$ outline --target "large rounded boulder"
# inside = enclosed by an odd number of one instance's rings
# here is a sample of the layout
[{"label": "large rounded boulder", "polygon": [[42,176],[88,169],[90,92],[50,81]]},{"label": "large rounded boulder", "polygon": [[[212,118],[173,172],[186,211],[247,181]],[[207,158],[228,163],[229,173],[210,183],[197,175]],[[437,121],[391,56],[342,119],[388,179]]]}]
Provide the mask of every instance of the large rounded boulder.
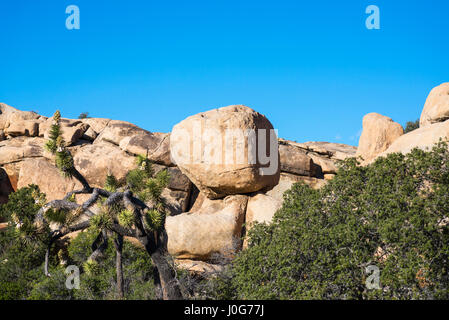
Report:
[{"label": "large rounded boulder", "polygon": [[449,119],[449,82],[440,85],[432,89],[426,100],[420,119],[420,128],[434,123],[443,122]]},{"label": "large rounded boulder", "polygon": [[263,115],[246,106],[240,105],[234,105],[212,110],[191,116],[174,126],[170,138],[170,149],[172,161],[177,164],[181,171],[208,197],[212,199],[222,198],[227,195],[250,193],[266,188],[275,186],[278,182],[280,173],[279,154],[277,136],[270,121]]}]

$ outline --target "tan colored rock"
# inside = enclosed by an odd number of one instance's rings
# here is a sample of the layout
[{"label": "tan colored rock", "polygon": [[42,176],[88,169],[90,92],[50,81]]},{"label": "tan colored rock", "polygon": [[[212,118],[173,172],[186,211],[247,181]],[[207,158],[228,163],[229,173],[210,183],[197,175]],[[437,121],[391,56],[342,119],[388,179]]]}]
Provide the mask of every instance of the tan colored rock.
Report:
[{"label": "tan colored rock", "polygon": [[101,132],[95,141],[95,143],[100,143],[103,141],[105,141],[113,144],[119,146],[122,139],[140,134],[149,134],[151,133],[131,123],[123,121],[115,120],[110,120],[105,128]]},{"label": "tan colored rock", "polygon": [[359,144],[356,155],[362,157],[365,161],[369,161],[374,158],[379,154],[388,149],[389,146],[397,139],[405,133],[401,125],[395,122],[391,118],[375,113],[369,113],[363,117],[363,130],[359,140]]},{"label": "tan colored rock", "polygon": [[74,126],[67,126],[61,127],[62,134],[62,138],[63,138],[66,144],[66,146],[70,146],[75,144],[79,141],[78,140],[82,138],[85,132],[87,131],[88,127],[85,123],[80,123]]},{"label": "tan colored rock", "polygon": [[313,176],[313,162],[311,158],[307,154],[305,150],[290,144],[279,144],[279,151],[280,157],[281,171],[306,176]]},{"label": "tan colored rock", "polygon": [[278,209],[282,208],[282,200],[278,199],[262,193],[259,193],[249,198],[248,203],[246,215],[246,221],[247,230],[249,230],[252,224],[256,222],[261,223],[271,223],[274,215]]},{"label": "tan colored rock", "polygon": [[405,154],[409,153],[413,148],[418,148],[424,150],[431,150],[434,145],[438,142],[441,137],[444,140],[449,138],[449,119],[444,122],[436,123],[419,128],[408,133],[403,135],[393,142],[391,146],[385,151],[378,156],[384,156],[391,153],[399,152]]},{"label": "tan colored rock", "polygon": [[313,163],[319,166],[322,173],[325,174],[336,174],[338,169],[337,162],[336,160],[332,160],[332,159],[325,156],[321,156],[315,153],[308,153],[308,155],[313,161]]},{"label": "tan colored rock", "polygon": [[254,192],[263,188],[276,185],[279,179],[279,157],[276,139],[276,150],[270,150],[273,157],[271,163],[272,173],[261,174],[261,162],[251,164],[248,158],[248,136],[249,130],[259,131],[264,128],[268,134],[273,127],[266,117],[245,106],[237,105],[212,110],[191,116],[174,126],[170,138],[170,148],[172,159],[186,176],[203,192],[210,198],[220,198],[227,195]]},{"label": "tan colored rock", "polygon": [[5,129],[5,134],[12,137],[23,136],[33,137],[38,136],[39,131],[39,124],[40,123],[35,120],[23,120],[19,121],[13,122],[9,124],[8,128]]},{"label": "tan colored rock", "polygon": [[[62,133],[62,137],[66,144],[66,146],[71,146],[77,144],[78,141],[83,138],[84,134],[89,128],[88,124],[83,123],[82,120],[61,118],[60,123],[61,131]],[[39,136],[44,137],[45,141],[49,139],[49,135],[53,121],[53,116],[39,123]]]},{"label": "tan colored rock", "polygon": [[101,133],[102,131],[108,124],[111,120],[110,119],[100,118],[84,118],[86,119],[82,119],[81,121],[89,126],[97,135]]},{"label": "tan colored rock", "polygon": [[0,103],[0,130],[4,130],[7,126],[9,116],[13,113],[18,112],[20,111],[10,106],[3,103]]},{"label": "tan colored rock", "polygon": [[203,261],[198,261],[186,259],[176,259],[175,261],[175,265],[179,268],[190,272],[190,273],[202,275],[206,274],[210,274],[219,273],[223,271],[223,267],[222,265],[214,264],[207,263]]},{"label": "tan colored rock", "polygon": [[166,227],[168,238],[168,252],[179,259],[190,259],[206,261],[221,256],[228,258],[233,256],[241,247],[241,240],[240,240],[247,202],[247,196],[239,195],[234,196],[229,196],[221,200],[216,200],[204,199],[201,208],[194,212],[183,213],[179,215],[166,217]]},{"label": "tan colored rock", "polygon": [[24,161],[21,166],[18,183],[18,188],[26,187],[30,184],[34,184],[38,185],[41,191],[46,194],[47,201],[61,199],[69,192],[82,187],[80,183],[73,179],[68,179],[63,177],[55,166],[47,160],[42,158],[36,159],[28,159]]},{"label": "tan colored rock", "polygon": [[107,174],[110,173],[114,175],[118,180],[124,181],[127,173],[136,167],[135,158],[132,156],[128,155],[117,147],[110,144],[94,144],[82,146],[74,156],[74,162],[76,167],[92,186],[103,187]]},{"label": "tan colored rock", "polygon": [[344,160],[351,157],[355,156],[357,149],[357,147],[352,146],[344,144],[337,143],[323,142],[315,142],[295,143],[299,146],[302,146],[310,151],[310,152],[325,156],[334,160]]},{"label": "tan colored rock", "polygon": [[420,119],[420,128],[434,123],[443,122],[449,119],[449,82],[440,85],[432,89],[426,100]]},{"label": "tan colored rock", "polygon": [[35,146],[26,145],[22,147],[3,145],[5,146],[0,146],[0,165],[2,166],[6,164],[22,161],[23,159],[28,158],[42,157],[43,153],[42,148]]},{"label": "tan colored rock", "polygon": [[90,141],[94,141],[98,135],[97,134],[92,128],[93,127],[89,127],[84,133],[82,137],[82,139],[84,139]]},{"label": "tan colored rock", "polygon": [[136,155],[146,155],[148,151],[148,157],[151,161],[168,166],[173,166],[170,156],[170,134],[158,133],[142,132],[137,134],[125,137],[121,139],[119,144],[121,149],[129,153]]}]

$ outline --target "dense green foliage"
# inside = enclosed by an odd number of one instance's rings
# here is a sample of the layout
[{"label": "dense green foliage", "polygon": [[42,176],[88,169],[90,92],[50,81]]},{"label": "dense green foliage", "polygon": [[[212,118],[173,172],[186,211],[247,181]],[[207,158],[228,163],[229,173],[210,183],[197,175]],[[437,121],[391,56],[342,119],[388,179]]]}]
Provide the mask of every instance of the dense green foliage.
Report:
[{"label": "dense green foliage", "polygon": [[[44,276],[43,265],[49,231],[48,227],[38,227],[35,223],[35,217],[39,210],[46,202],[45,195],[40,192],[37,186],[31,185],[11,194],[7,204],[0,206],[0,216],[11,223],[5,231],[0,232],[0,299],[117,299],[115,262],[116,256],[113,243],[113,239],[109,239],[107,248],[100,260],[95,262],[88,259],[92,251],[92,244],[100,231],[107,228],[115,217],[123,226],[131,226],[134,222],[134,213],[123,208],[104,209],[92,218],[90,227],[68,243],[62,239],[52,250],[50,264],[50,277]],[[144,249],[125,241],[123,249],[122,258],[125,299],[155,299],[155,291],[153,278],[155,271],[149,255]],[[142,196],[143,200],[155,202],[157,210],[150,210],[147,214],[145,221],[153,229],[161,228],[165,215],[161,194],[168,182],[169,177],[166,169],[155,174],[150,163],[146,157],[137,157],[138,168],[130,172],[126,182],[134,192]],[[65,226],[71,225],[79,216],[80,212],[48,209],[45,213],[45,217],[48,221]],[[69,290],[65,286],[66,278],[65,269],[68,264],[80,267],[80,289]],[[114,192],[124,186],[112,175],[107,175],[105,189]]]},{"label": "dense green foliage", "polygon": [[419,119],[415,120],[417,121],[408,121],[404,130],[404,133],[408,133],[414,130],[419,128]]},{"label": "dense green foliage", "polygon": [[[358,166],[355,159],[347,160],[340,169],[338,174],[330,183],[320,190],[313,190],[302,184],[297,184],[284,195],[285,201],[283,206],[276,214],[272,225],[257,225],[249,231],[250,241],[249,249],[242,252],[233,263],[231,280],[226,282],[232,288],[230,298],[259,299],[449,299],[449,234],[448,230],[449,204],[449,152],[446,143],[439,143],[430,153],[415,149],[409,155],[392,154],[366,167]],[[365,280],[369,274],[366,269],[370,264],[380,268],[380,289],[367,289]]]},{"label": "dense green foliage", "polygon": [[[31,186],[19,190],[11,195],[8,204],[0,206],[0,212],[4,215],[9,217],[11,224],[7,229],[0,232],[0,300],[39,299],[115,299],[115,276],[115,252],[111,239],[103,258],[89,270],[85,270],[85,262],[92,252],[91,245],[97,234],[94,230],[90,229],[81,233],[68,244],[63,241],[55,248],[50,263],[50,269],[51,277],[45,277],[43,270],[43,262],[46,246],[42,239],[25,238],[22,228],[31,221],[40,207],[36,202],[35,196],[42,197],[37,186]],[[154,299],[153,270],[151,260],[145,250],[125,241],[123,252],[123,268],[125,283],[125,299]],[[67,265],[74,265],[79,267],[81,271],[80,282],[80,289],[69,290],[65,286],[66,278],[65,269]],[[21,221],[28,221],[18,228],[11,217],[11,214],[20,216]]]}]

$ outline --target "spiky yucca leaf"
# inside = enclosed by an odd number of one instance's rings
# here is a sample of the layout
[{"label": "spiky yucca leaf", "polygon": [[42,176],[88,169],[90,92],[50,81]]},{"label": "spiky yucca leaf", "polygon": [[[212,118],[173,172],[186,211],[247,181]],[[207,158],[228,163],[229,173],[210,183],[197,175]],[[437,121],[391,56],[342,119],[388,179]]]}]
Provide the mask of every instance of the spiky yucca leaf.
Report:
[{"label": "spiky yucca leaf", "polygon": [[130,210],[125,209],[125,210],[120,211],[117,217],[118,219],[119,224],[125,227],[131,227],[134,223],[135,219],[134,214],[135,213]]},{"label": "spiky yucca leaf", "polygon": [[104,185],[105,190],[106,190],[110,192],[116,192],[119,187],[119,182],[113,174],[108,174]]}]

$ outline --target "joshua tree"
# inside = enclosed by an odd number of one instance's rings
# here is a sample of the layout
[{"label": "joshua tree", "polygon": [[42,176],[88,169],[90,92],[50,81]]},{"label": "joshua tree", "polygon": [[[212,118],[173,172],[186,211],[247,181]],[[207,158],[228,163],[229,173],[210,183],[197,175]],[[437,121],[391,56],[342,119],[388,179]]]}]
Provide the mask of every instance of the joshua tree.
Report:
[{"label": "joshua tree", "polygon": [[[93,252],[85,264],[85,268],[95,264],[107,247],[108,239],[112,237],[116,252],[117,287],[118,297],[123,297],[122,250],[124,237],[131,237],[137,239],[144,247],[146,251],[150,256],[156,269],[154,280],[159,293],[157,298],[170,299],[181,299],[182,295],[179,284],[175,276],[175,270],[169,262],[169,256],[167,252],[167,235],[165,229],[165,207],[161,194],[169,179],[168,172],[164,170],[155,175],[147,155],[137,157],[138,168],[129,172],[125,182],[120,184],[112,174],[108,174],[104,188],[93,188],[76,168],[71,153],[66,147],[61,135],[60,114],[58,110],[54,115],[49,139],[44,147],[55,156],[55,165],[65,177],[78,180],[82,184],[82,189],[69,192],[63,199],[52,201],[43,205],[37,214],[35,224],[48,232],[48,226],[50,222],[58,222],[61,227],[50,232],[44,267],[45,274],[49,276],[48,267],[50,250],[55,241],[73,232],[89,228],[94,229],[99,233],[92,246]],[[76,203],[76,195],[89,194],[89,199],[80,205]],[[87,220],[79,222],[82,215],[86,216]],[[99,210],[91,210],[95,204]]]}]

